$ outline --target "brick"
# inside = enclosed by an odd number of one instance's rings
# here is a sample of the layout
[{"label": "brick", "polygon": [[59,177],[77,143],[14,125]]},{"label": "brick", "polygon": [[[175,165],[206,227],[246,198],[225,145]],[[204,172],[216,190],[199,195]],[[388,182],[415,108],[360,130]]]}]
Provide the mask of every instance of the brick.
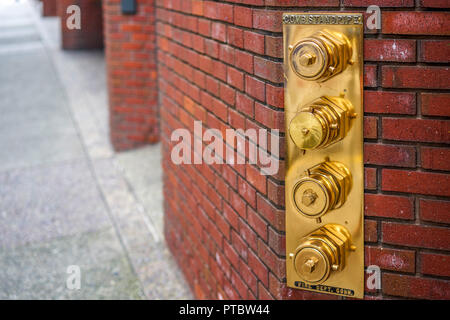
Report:
[{"label": "brick", "polygon": [[404,250],[384,248],[375,247],[367,246],[364,251],[365,255],[365,266],[376,265],[383,269],[387,270],[404,272],[413,273],[415,272],[415,252],[411,250]]},{"label": "brick", "polygon": [[260,300],[273,300],[274,298],[268,290],[260,283],[258,283],[258,287],[259,297]]},{"label": "brick", "polygon": [[266,84],[266,100],[269,105],[279,108],[284,108],[284,88],[271,85],[272,84]]},{"label": "brick", "polygon": [[248,253],[248,247],[247,245],[241,237],[233,230],[232,233],[232,245],[240,256],[242,258],[240,261],[240,268],[242,264],[242,260],[247,261]]},{"label": "brick", "polygon": [[412,115],[416,114],[416,97],[414,93],[402,92],[374,91],[364,91],[364,112],[367,113],[395,114],[407,114]]},{"label": "brick", "polygon": [[364,41],[364,61],[381,61],[404,62],[414,62],[416,59],[416,42],[413,40],[409,40],[395,39],[391,40],[385,39],[368,39]]},{"label": "brick", "polygon": [[248,259],[248,265],[253,271],[257,277],[264,285],[268,286],[268,270],[267,268],[257,255],[250,250],[249,252]]},{"label": "brick", "polygon": [[408,171],[389,169],[382,169],[382,190],[389,191],[394,191],[408,193],[412,193],[429,195],[450,196],[450,188],[448,188],[450,180],[450,175],[445,174],[424,172]]},{"label": "brick", "polygon": [[420,256],[421,266],[420,270],[422,274],[426,274],[434,276],[450,277],[450,256],[448,255],[441,254],[425,253],[421,253]]},{"label": "brick", "polygon": [[422,93],[420,96],[422,114],[432,116],[443,116],[450,117],[450,108],[448,107],[450,104],[450,94],[441,93]]},{"label": "brick", "polygon": [[214,22],[211,25],[211,36],[212,38],[222,42],[226,42],[227,40],[226,28],[227,28],[225,24]]},{"label": "brick", "polygon": [[264,82],[252,77],[247,75],[245,78],[245,90],[247,94],[254,98],[264,102],[265,100],[265,86]]},{"label": "brick", "polygon": [[376,139],[378,135],[377,132],[378,123],[378,119],[375,117],[371,117],[365,116],[364,119],[364,126],[363,130],[364,138],[369,138]]},{"label": "brick", "polygon": [[192,14],[197,15],[203,16],[203,1],[197,0],[192,0],[192,11],[191,9]]},{"label": "brick", "polygon": [[227,43],[230,43],[228,44],[241,48],[245,47],[244,46],[244,33],[242,29],[237,28],[230,26],[228,26],[227,31]]},{"label": "brick", "polygon": [[381,15],[382,19],[382,33],[386,34],[409,35],[450,35],[450,14],[447,12],[416,12],[410,11],[406,12],[396,11],[386,11]]},{"label": "brick", "polygon": [[[219,85],[220,91],[220,99],[228,104],[228,105],[233,106],[235,105],[235,100],[236,94],[235,90],[231,87],[224,84],[220,83],[220,87]],[[244,126],[242,126],[238,128],[244,128]]]},{"label": "brick", "polygon": [[420,5],[421,7],[434,8],[448,8],[450,7],[450,3],[446,0],[420,0]]},{"label": "brick", "polygon": [[238,6],[234,6],[234,24],[240,26],[251,28],[252,26],[252,9],[246,7]]},{"label": "brick", "polygon": [[239,268],[239,261],[240,259],[238,254],[230,244],[226,241],[223,242],[224,246],[224,255],[235,268]]},{"label": "brick", "polygon": [[261,54],[264,54],[265,50],[265,41],[264,36],[265,35],[250,31],[244,31],[244,48],[249,51]]},{"label": "brick", "polygon": [[[238,189],[239,193],[248,203],[251,207],[256,208],[256,189],[252,187],[252,185],[245,180],[240,177],[239,178],[238,182],[239,180]],[[248,208],[247,213],[249,210]]]},{"label": "brick", "polygon": [[376,194],[365,194],[364,198],[365,212],[366,216],[380,217],[402,219],[406,219],[410,220],[414,218],[414,211],[413,198],[396,196]]},{"label": "brick", "polygon": [[258,194],[257,197],[257,212],[272,225],[274,229],[279,231],[283,231],[285,227],[284,221],[285,215],[283,210],[278,209],[274,206],[266,199],[262,196]]},{"label": "brick", "polygon": [[266,194],[267,190],[267,180],[266,176],[262,175],[260,171],[257,167],[255,167],[252,165],[248,164],[247,166],[246,164],[246,178],[258,191],[264,195]]},{"label": "brick", "polygon": [[364,188],[367,189],[372,190],[376,190],[377,185],[376,168],[365,168],[364,171]]},{"label": "brick", "polygon": [[437,170],[443,170],[450,171],[450,149],[425,147],[421,147],[421,165],[423,168]]},{"label": "brick", "polygon": [[408,224],[403,224],[391,222],[383,222],[382,225],[383,243],[414,247],[445,250],[450,250],[450,230],[447,228],[414,225]]},{"label": "brick", "polygon": [[266,35],[265,38],[265,54],[272,57],[279,58],[283,58],[283,48],[282,37],[278,36],[279,37],[275,36]]},{"label": "brick", "polygon": [[389,145],[373,144],[366,143],[364,146],[364,163],[368,164],[372,164],[390,166],[411,167],[415,167],[416,163],[416,152],[414,147],[406,146]]},{"label": "brick", "polygon": [[209,1],[205,1],[203,9],[205,17],[216,20],[220,20],[225,21],[231,23],[233,22],[233,6],[228,4],[221,3]]},{"label": "brick", "polygon": [[254,101],[250,98],[243,94],[238,92],[236,96],[236,109],[240,111],[250,117],[253,118],[254,112]]},{"label": "brick", "polygon": [[198,31],[201,35],[209,37],[211,34],[211,21],[204,19],[198,19]]},{"label": "brick", "polygon": [[219,55],[220,59],[221,60],[226,63],[233,65],[235,60],[235,49],[230,46],[221,44],[223,45],[220,45]]},{"label": "brick", "polygon": [[420,48],[419,61],[425,62],[438,63],[446,63],[450,62],[450,41],[446,40],[421,40],[420,43]]},{"label": "brick", "polygon": [[283,83],[284,79],[283,72],[283,64],[279,62],[276,62],[259,57],[255,56],[254,59],[254,74],[262,78],[275,83]]},{"label": "brick", "polygon": [[253,9],[253,28],[256,29],[269,31],[276,32],[282,32],[282,11],[275,11],[264,9]]},{"label": "brick", "polygon": [[236,271],[232,270],[231,279],[231,281],[233,285],[237,290],[239,294],[242,299],[247,299],[247,294],[248,288],[244,281],[242,279],[238,274]]},{"label": "brick", "polygon": [[280,111],[271,109],[264,105],[260,103],[256,102],[255,105],[255,120],[261,123],[270,129],[278,129],[282,132],[284,132],[284,113]]},{"label": "brick", "polygon": [[256,294],[257,292],[257,288],[258,282],[256,277],[253,273],[251,269],[241,260],[240,262],[240,266],[239,271],[243,279],[247,284],[252,293]]},{"label": "brick", "polygon": [[250,208],[248,208],[247,213],[248,223],[259,236],[265,241],[267,241],[268,236],[267,235],[267,223],[261,218],[257,212]]},{"label": "brick", "polygon": [[443,299],[447,300],[450,299],[450,282],[445,280],[427,279],[404,275],[385,273],[382,278],[382,292],[387,295],[422,299]]},{"label": "brick", "polygon": [[367,220],[366,218],[364,225],[364,241],[367,242],[377,242],[378,240],[377,221],[371,220]]},{"label": "brick", "polygon": [[286,6],[290,6],[311,7],[334,7],[339,6],[339,0],[265,0],[265,4],[268,6],[277,6],[281,7]]},{"label": "brick", "polygon": [[[376,1],[372,1],[370,5],[375,5],[379,7],[414,7],[414,0],[374,0]],[[366,0],[344,0],[343,3],[345,6],[354,7],[367,7],[368,5]]]},{"label": "brick", "polygon": [[236,193],[230,190],[229,189],[230,197],[230,204],[232,207],[240,216],[245,217],[246,217],[246,205],[244,200]]},{"label": "brick", "polygon": [[428,221],[440,223],[450,223],[450,202],[448,201],[433,200],[421,199],[419,203],[419,207],[420,219],[424,221]]},{"label": "brick", "polygon": [[236,67],[241,69],[251,74],[253,73],[253,57],[252,55],[248,53],[243,51],[237,50],[235,54],[236,63]]},{"label": "brick", "polygon": [[267,191],[268,199],[278,205],[284,205],[285,201],[285,190],[284,185],[281,185],[269,179],[267,181]]},{"label": "brick", "polygon": [[279,255],[284,256],[286,252],[286,239],[284,234],[280,234],[273,229],[273,228],[269,227],[268,230],[269,237],[268,242],[269,246],[273,249],[272,250]]},{"label": "brick", "polygon": [[244,76],[243,72],[231,67],[227,67],[227,83],[236,88],[240,90],[244,90]]},{"label": "brick", "polygon": [[286,274],[285,269],[285,259],[279,258],[260,238],[258,241],[258,255],[268,268],[277,278],[281,279],[285,278]]},{"label": "brick", "polygon": [[405,141],[419,141],[423,142],[446,143],[450,143],[450,137],[449,133],[450,129],[450,121],[440,120],[411,119],[403,118],[384,118],[382,121],[382,130],[384,139]]},{"label": "brick", "polygon": [[239,228],[240,234],[242,238],[249,246],[251,248],[256,251],[257,251],[257,235],[253,229],[249,227],[249,226],[244,220],[240,219],[239,226]]},{"label": "brick", "polygon": [[364,83],[364,87],[376,87],[377,85],[377,66],[375,65],[365,65],[364,68],[364,77],[363,81]]},{"label": "brick", "polygon": [[205,39],[204,42],[205,53],[211,57],[217,59],[219,56],[219,43],[213,40],[207,39]]},{"label": "brick", "polygon": [[412,88],[435,89],[449,89],[450,85],[448,80],[450,76],[450,68],[446,67],[436,67],[414,66],[382,66],[382,86],[388,88]]}]

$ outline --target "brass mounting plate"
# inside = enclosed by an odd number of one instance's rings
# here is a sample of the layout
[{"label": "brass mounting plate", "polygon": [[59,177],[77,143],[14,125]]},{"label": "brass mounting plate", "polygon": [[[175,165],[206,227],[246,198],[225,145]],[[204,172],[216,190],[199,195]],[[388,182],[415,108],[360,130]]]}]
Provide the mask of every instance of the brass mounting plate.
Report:
[{"label": "brass mounting plate", "polygon": [[[286,247],[287,285],[293,288],[360,298],[364,296],[364,202],[363,131],[363,21],[361,13],[336,13],[322,12],[320,13],[284,13],[283,19],[284,70],[285,74],[285,108],[286,132],[291,121],[302,108],[322,96],[339,96],[343,94],[353,104],[355,116],[352,120],[352,127],[343,139],[325,148],[310,150],[299,149],[287,134],[286,205]],[[333,210],[322,216],[320,220],[312,219],[298,213],[293,200],[293,189],[306,170],[324,161],[327,157],[332,161],[339,161],[348,168],[352,176],[352,187],[345,203],[340,208]],[[302,280],[295,271],[294,258],[301,239],[322,226],[329,223],[344,226],[349,232],[355,250],[349,253],[344,270],[332,272],[327,280],[320,284],[309,284]],[[344,34],[350,42],[352,52],[351,61],[342,72],[321,82],[301,79],[292,68],[289,55],[297,43],[301,40],[323,30]],[[305,66],[314,62],[307,54],[300,62]]]}]

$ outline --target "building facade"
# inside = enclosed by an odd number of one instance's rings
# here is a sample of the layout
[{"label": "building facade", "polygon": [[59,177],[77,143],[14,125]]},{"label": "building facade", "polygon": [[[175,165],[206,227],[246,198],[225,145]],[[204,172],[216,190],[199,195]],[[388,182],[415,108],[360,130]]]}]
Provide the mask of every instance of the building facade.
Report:
[{"label": "building facade", "polygon": [[[409,298],[450,299],[450,178],[450,81],[450,23],[449,2],[438,0],[299,0],[229,0],[225,1],[177,0],[137,0],[136,14],[123,14],[120,0],[105,0],[103,4],[105,47],[108,69],[112,144],[119,151],[160,140],[163,151],[165,227],[166,241],[197,298],[204,299],[338,299],[342,297],[288,288],[286,284],[284,161],[285,151],[284,95],[282,17],[283,12],[358,12],[364,14],[364,83],[365,266],[377,265],[381,271],[381,286],[377,289],[366,287],[365,299]],[[171,139],[174,129],[185,128],[193,135],[192,144],[205,143],[194,129],[194,121],[201,121],[203,128],[217,129],[225,136],[225,129],[278,129],[281,134],[278,172],[268,175],[260,175],[260,164],[175,164],[170,155],[177,142]],[[372,15],[366,11],[371,4],[381,8],[381,29],[369,29],[366,22]],[[237,150],[227,146],[230,155],[236,156]]]}]

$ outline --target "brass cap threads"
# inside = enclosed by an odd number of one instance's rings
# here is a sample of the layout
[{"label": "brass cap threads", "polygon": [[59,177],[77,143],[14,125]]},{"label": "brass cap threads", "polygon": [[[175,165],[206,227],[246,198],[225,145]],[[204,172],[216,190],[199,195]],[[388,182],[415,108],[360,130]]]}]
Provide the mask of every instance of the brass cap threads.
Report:
[{"label": "brass cap threads", "polygon": [[297,114],[291,121],[289,125],[289,136],[298,148],[308,150],[327,147],[343,139],[351,128],[352,120],[356,116],[353,110],[353,106],[348,100],[343,97],[322,96],[300,110]]},{"label": "brass cap threads", "polygon": [[335,161],[326,161],[307,170],[307,174],[298,181],[294,187],[293,192],[293,201],[299,213],[309,218],[317,219],[334,209],[341,207],[345,202],[350,191],[351,187],[351,173],[343,164]]},{"label": "brass cap threads", "polygon": [[291,50],[289,62],[292,69],[296,75],[305,80],[323,82],[345,70],[348,65],[352,63],[352,50],[350,42],[346,36],[339,32],[324,30],[318,32],[307,38],[303,39],[294,45]]},{"label": "brass cap threads", "polygon": [[340,271],[345,267],[348,254],[352,251],[351,236],[346,228],[337,224],[327,224],[311,233],[302,239],[295,252],[293,261],[295,270],[299,277],[306,282],[314,284],[319,284],[327,280],[332,272]]}]

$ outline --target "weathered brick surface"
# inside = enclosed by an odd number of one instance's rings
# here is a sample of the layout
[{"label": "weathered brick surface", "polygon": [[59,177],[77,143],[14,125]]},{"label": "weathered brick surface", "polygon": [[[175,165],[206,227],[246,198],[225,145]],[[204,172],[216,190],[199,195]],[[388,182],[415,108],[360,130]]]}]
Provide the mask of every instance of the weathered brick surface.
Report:
[{"label": "weathered brick surface", "polygon": [[[174,142],[170,141],[172,130],[185,127],[192,132],[194,120],[202,120],[205,127],[219,129],[222,133],[228,128],[263,128],[284,130],[281,13],[287,11],[320,10],[323,6],[328,11],[343,9],[364,12],[368,2],[360,0],[307,0],[177,1],[157,0],[156,5],[156,21],[159,93],[164,174],[165,235],[169,246],[197,297],[217,299],[339,299],[339,297],[286,288],[285,280],[284,183],[284,146],[280,147],[281,153],[280,172],[272,176],[261,176],[254,165],[176,165],[171,162],[170,155]],[[382,271],[382,290],[366,290],[366,299],[374,299],[396,297],[438,299],[449,298],[449,270],[438,266],[448,263],[450,238],[449,219],[449,125],[448,12],[432,8],[444,8],[446,4],[435,0],[380,0],[371,2],[382,7],[382,31],[365,31],[364,66],[365,214],[366,265],[378,264]],[[140,46],[129,42],[130,49]],[[282,145],[287,137],[282,133]]]},{"label": "weathered brick surface", "polygon": [[[125,15],[121,13],[120,0],[103,1],[104,28],[110,113],[110,136],[113,147],[117,150],[125,150],[149,143],[157,142],[159,138],[156,51],[155,20],[155,4],[153,0],[146,0],[138,1],[137,11],[136,15]],[[164,47],[164,43],[160,43],[160,47]]]}]

